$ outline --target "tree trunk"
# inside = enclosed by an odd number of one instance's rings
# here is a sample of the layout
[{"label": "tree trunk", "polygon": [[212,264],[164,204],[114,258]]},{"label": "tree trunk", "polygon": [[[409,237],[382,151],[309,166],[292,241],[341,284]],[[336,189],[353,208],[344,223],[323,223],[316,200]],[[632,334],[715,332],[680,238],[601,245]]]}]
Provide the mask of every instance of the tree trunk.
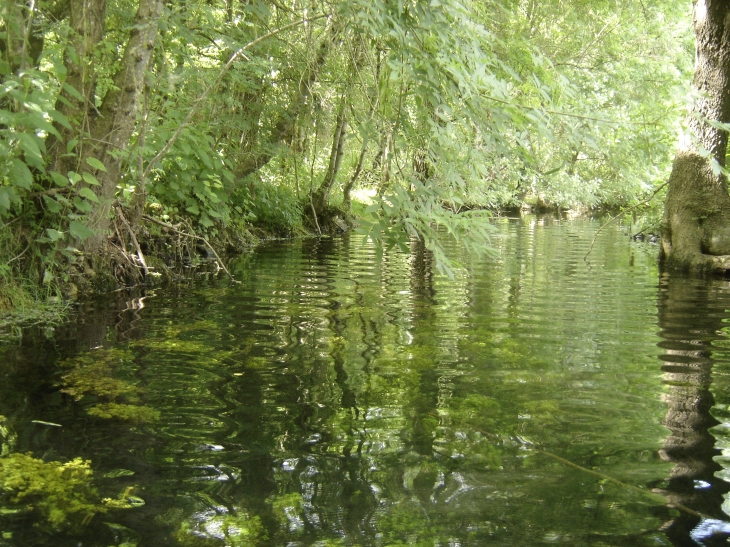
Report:
[{"label": "tree trunk", "polygon": [[346,139],[347,129],[346,100],[343,94],[336,121],[335,130],[333,134],[333,139],[331,152],[328,169],[320,185],[313,195],[313,205],[317,214],[323,212],[326,207],[331,190],[341,166],[342,159],[344,155],[344,147]]},{"label": "tree trunk", "polygon": [[344,211],[349,212],[351,208],[351,191],[361,172],[368,145],[368,140],[366,136],[363,141],[358,161],[352,174],[343,189],[343,202],[342,207]]},{"label": "tree trunk", "polygon": [[[89,227],[97,231],[97,238],[104,237],[104,232],[108,229],[110,221],[109,213],[116,190],[124,155],[119,153],[127,149],[136,125],[140,99],[143,93],[145,74],[153,54],[155,41],[158,34],[158,22],[163,12],[163,0],[140,0],[139,6],[126,48],[121,63],[121,67],[114,77],[114,87],[108,91],[99,110],[99,114],[91,128],[93,155],[106,166],[106,172],[97,171],[96,176],[101,184],[95,190],[100,202],[92,214]],[[94,246],[95,242],[91,241],[89,245]],[[143,188],[137,190],[145,192]]]},{"label": "tree trunk", "polygon": [[301,77],[297,91],[285,111],[281,113],[275,122],[272,130],[266,142],[260,145],[260,152],[247,159],[245,164],[236,166],[236,175],[243,179],[256,172],[267,164],[275,156],[278,146],[283,143],[290,143],[296,134],[296,121],[301,111],[305,108],[313,86],[317,80],[340,31],[340,25],[336,22],[331,24],[325,37],[318,47],[317,53],[312,62]]},{"label": "tree trunk", "polygon": [[696,37],[696,68],[692,87],[698,98],[688,115],[687,121],[692,137],[681,141],[672,169],[662,225],[662,254],[666,268],[706,272],[724,273],[730,269],[730,197],[725,176],[717,173],[724,167],[728,133],[712,126],[708,121],[730,122],[730,15],[730,0],[694,0],[694,22]]}]

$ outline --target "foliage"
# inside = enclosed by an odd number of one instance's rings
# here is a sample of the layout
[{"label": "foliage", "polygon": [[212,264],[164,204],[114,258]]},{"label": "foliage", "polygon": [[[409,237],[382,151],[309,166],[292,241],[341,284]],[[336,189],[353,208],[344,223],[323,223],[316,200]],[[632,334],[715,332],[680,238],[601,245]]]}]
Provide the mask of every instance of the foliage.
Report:
[{"label": "foliage", "polygon": [[13,450],[17,441],[17,436],[7,422],[7,417],[0,415],[0,457],[8,456]]},{"label": "foliage", "polygon": [[[298,0],[286,8],[268,0],[245,3],[194,0],[178,7],[146,0],[135,7],[118,2],[105,11],[98,32],[70,20],[69,4],[3,11],[13,48],[6,48],[0,67],[0,223],[18,222],[0,264],[0,275],[53,289],[69,283],[71,270],[85,271],[84,261],[105,250],[101,244],[109,233],[123,254],[134,246],[129,232],[141,233],[143,212],[212,235],[256,224],[281,233],[297,233],[315,208],[313,197],[346,209],[344,188],[374,190],[375,195],[360,228],[372,239],[402,246],[410,237],[422,238],[443,270],[450,268],[438,227],[483,252],[491,249],[489,216],[472,211],[532,204],[575,208],[636,204],[665,178],[692,63],[690,19],[684,2],[536,2],[524,0],[440,0],[432,3],[373,1],[318,3]],[[138,48],[138,28],[144,28],[154,48]],[[118,216],[122,209],[132,224],[127,230]],[[145,59],[145,73],[135,72],[137,60]],[[26,54],[40,43],[37,56]]]},{"label": "foliage", "polygon": [[135,422],[149,422],[159,420],[160,416],[160,412],[154,409],[140,405],[120,404],[118,403],[111,402],[107,403],[100,403],[93,406],[87,411],[89,415],[105,419],[117,419]]},{"label": "foliage", "polygon": [[47,524],[56,529],[66,528],[72,524],[87,524],[96,513],[105,513],[110,510],[129,509],[143,505],[144,501],[137,497],[131,495],[132,488],[127,488],[117,499],[105,498],[100,500],[96,489],[93,485],[93,473],[89,461],[77,458],[65,463],[56,461],[46,462],[29,454],[13,453],[0,456],[0,501],[6,501],[23,510],[38,511]]}]

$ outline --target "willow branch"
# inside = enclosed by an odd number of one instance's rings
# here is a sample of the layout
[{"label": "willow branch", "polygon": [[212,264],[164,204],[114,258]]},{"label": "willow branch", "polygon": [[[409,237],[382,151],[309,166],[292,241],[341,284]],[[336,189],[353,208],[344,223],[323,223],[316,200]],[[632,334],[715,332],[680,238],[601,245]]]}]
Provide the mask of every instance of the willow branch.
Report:
[{"label": "willow branch", "polygon": [[156,163],[166,155],[179,137],[184,129],[189,125],[193,116],[198,110],[199,104],[207,98],[210,94],[220,83],[225,75],[239,57],[245,57],[244,51],[275,35],[287,30],[303,24],[327,17],[329,17],[329,14],[323,14],[315,17],[303,19],[278,28],[252,41],[238,49],[230,58],[222,68],[215,80],[194,103],[192,107],[183,121],[168,142],[148,164],[141,176],[142,180],[145,180]]}]

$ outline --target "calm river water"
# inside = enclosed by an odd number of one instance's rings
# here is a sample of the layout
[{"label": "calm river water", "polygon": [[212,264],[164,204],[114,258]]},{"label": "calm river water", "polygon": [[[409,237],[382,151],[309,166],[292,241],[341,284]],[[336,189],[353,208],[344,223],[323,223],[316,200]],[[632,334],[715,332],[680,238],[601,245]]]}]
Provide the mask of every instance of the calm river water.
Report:
[{"label": "calm river water", "polygon": [[4,462],[27,452],[47,462],[91,461],[92,486],[78,485],[77,499],[92,504],[109,497],[129,507],[100,513],[73,512],[69,488],[53,500],[41,492],[13,502],[22,485],[0,493],[0,546],[168,547],[343,546],[728,545],[730,502],[723,507],[730,479],[730,282],[659,275],[655,245],[631,242],[620,227],[605,229],[587,261],[583,261],[599,222],[529,218],[497,220],[497,258],[471,256],[456,248],[450,250],[463,264],[452,280],[434,273],[429,255],[414,244],[410,253],[390,252],[381,257],[358,236],[268,244],[230,263],[240,286],[223,279],[202,279],[188,286],[86,302],[68,325],[49,332],[28,333],[21,342],[0,347],[0,411],[8,427]]}]

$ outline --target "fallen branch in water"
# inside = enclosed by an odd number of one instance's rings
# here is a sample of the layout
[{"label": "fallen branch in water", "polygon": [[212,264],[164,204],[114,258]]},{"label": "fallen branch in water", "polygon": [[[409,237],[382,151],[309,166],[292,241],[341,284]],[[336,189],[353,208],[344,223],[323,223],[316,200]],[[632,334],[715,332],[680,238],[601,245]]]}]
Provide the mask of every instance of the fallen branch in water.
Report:
[{"label": "fallen branch in water", "polygon": [[668,183],[668,181],[656,188],[652,194],[646,199],[631,207],[620,212],[599,228],[594,237],[588,251],[584,257],[584,262],[592,251],[595,243],[598,236],[604,228],[628,212],[651,201]]},{"label": "fallen branch in water", "polygon": [[208,248],[216,258],[217,263],[224,271],[228,276],[232,282],[239,283],[232,275],[223,263],[220,257],[212,246],[205,237],[194,234],[187,233],[180,230],[169,224],[154,218],[145,214],[143,214],[141,218],[164,227],[167,229],[184,236],[204,242]]},{"label": "fallen branch in water", "polygon": [[702,519],[711,518],[682,504],[667,500],[665,496],[624,482],[598,471],[584,467],[562,457],[539,448],[534,444],[518,437],[524,448],[537,452],[553,459],[565,465],[579,470],[583,472],[597,477],[653,499],[657,501],[665,502],[669,501],[670,506],[695,517]]}]

